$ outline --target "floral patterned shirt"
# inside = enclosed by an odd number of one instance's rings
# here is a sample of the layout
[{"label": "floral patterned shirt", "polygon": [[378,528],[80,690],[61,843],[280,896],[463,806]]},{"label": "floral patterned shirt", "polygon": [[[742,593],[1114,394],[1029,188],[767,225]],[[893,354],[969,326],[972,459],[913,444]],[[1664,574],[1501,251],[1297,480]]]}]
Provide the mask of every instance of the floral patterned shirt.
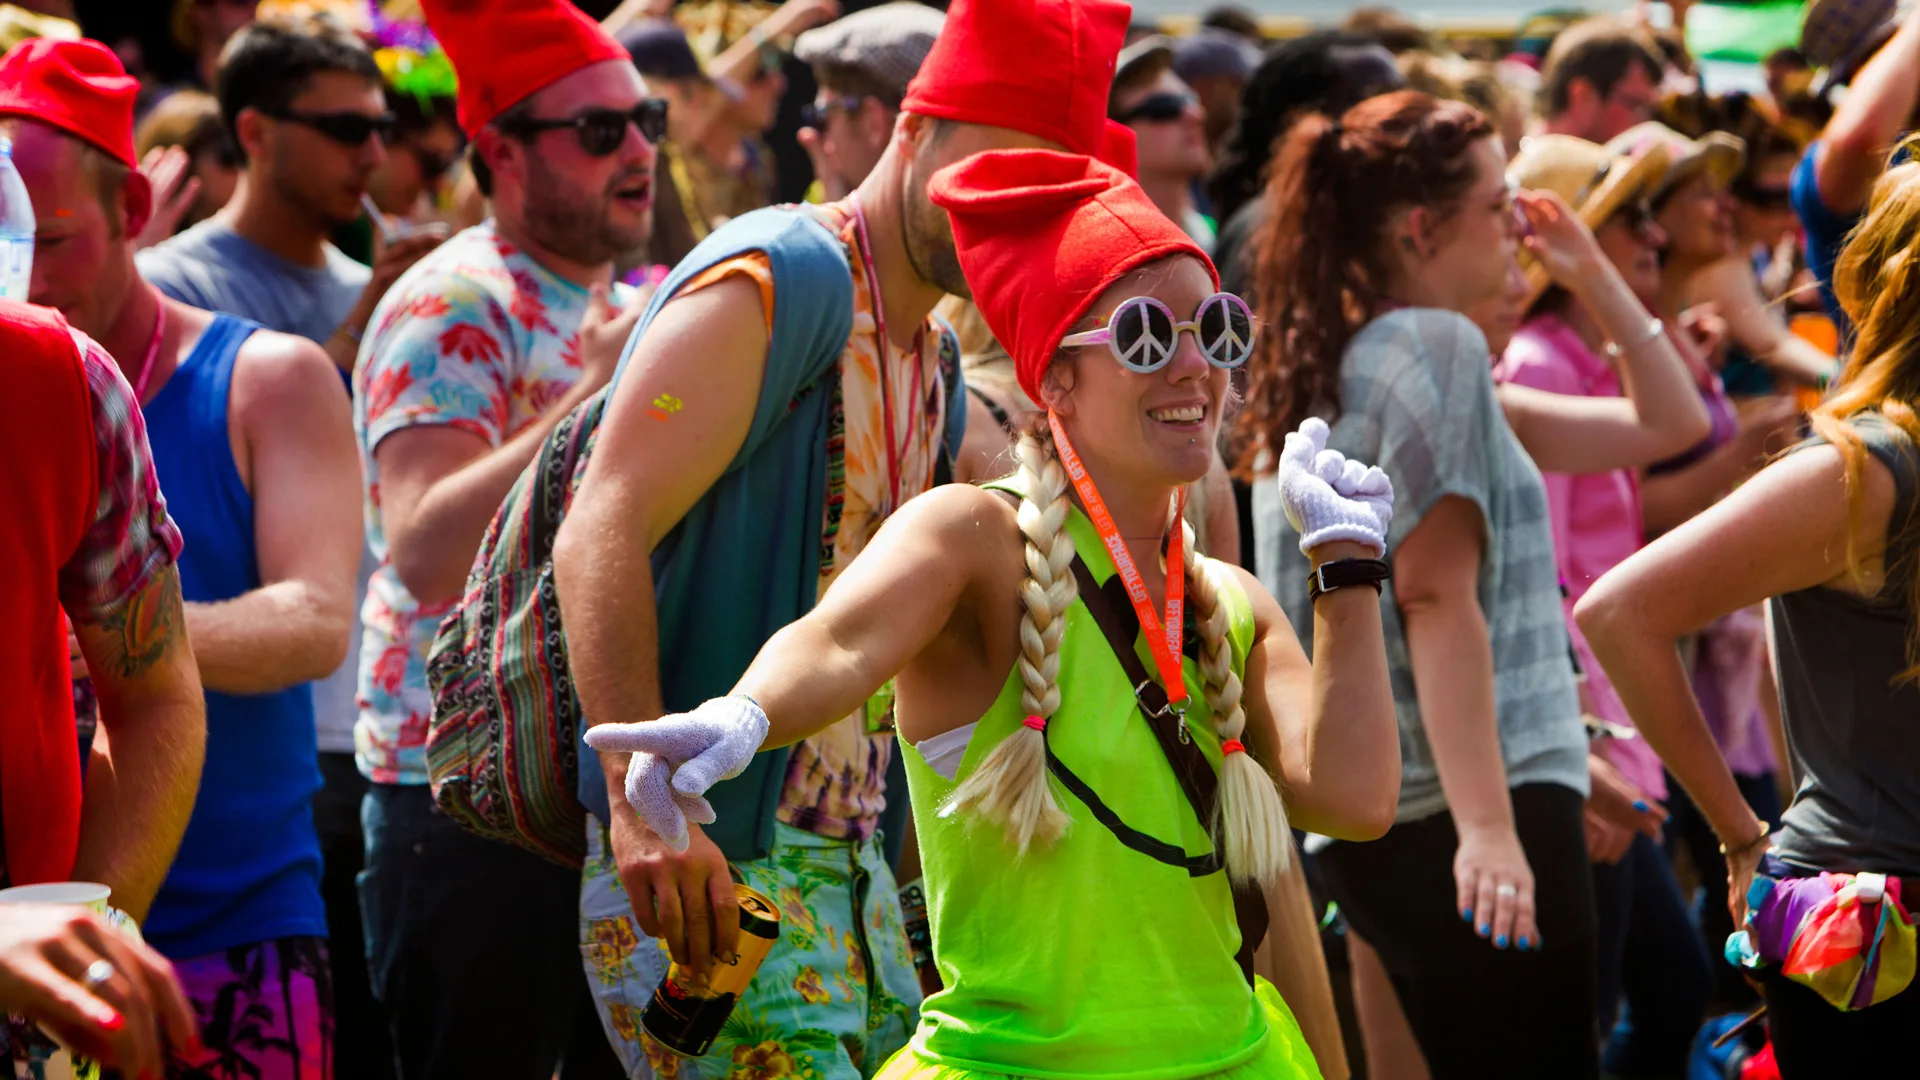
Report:
[{"label": "floral patterned shirt", "polygon": [[[362,611],[364,625],[354,741],[358,767],[374,783],[423,784],[427,779],[424,750],[432,704],[424,669],[433,637],[453,603],[421,604],[413,598],[393,570],[380,508],[380,471],[374,453],[384,438],[402,429],[441,424],[474,433],[496,448],[549,410],[582,376],[577,330],[588,304],[588,290],[554,274],[496,234],[491,220],[457,234],[406,272],[387,293],[375,311],[356,366],[355,423],[364,473],[364,517],[369,545],[377,564]],[[612,301],[624,305],[632,290],[618,285]]]}]

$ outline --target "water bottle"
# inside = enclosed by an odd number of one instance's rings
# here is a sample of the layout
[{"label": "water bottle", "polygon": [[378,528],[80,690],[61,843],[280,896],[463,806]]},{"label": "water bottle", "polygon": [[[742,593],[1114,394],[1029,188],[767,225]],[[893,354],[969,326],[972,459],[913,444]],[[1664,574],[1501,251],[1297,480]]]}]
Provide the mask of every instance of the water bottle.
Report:
[{"label": "water bottle", "polygon": [[0,136],[0,298],[27,303],[30,288],[36,222],[28,191],[12,161],[12,141]]}]

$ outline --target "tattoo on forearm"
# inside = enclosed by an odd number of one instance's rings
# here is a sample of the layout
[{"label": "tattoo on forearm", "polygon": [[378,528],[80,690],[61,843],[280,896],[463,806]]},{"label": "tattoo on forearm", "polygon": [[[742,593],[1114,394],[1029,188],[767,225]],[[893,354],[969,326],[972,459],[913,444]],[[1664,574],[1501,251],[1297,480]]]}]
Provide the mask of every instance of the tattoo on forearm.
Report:
[{"label": "tattoo on forearm", "polygon": [[168,567],[143,589],[104,617],[98,625],[106,632],[108,655],[103,658],[120,678],[134,678],[144,674],[165,656],[184,620],[177,568]]}]

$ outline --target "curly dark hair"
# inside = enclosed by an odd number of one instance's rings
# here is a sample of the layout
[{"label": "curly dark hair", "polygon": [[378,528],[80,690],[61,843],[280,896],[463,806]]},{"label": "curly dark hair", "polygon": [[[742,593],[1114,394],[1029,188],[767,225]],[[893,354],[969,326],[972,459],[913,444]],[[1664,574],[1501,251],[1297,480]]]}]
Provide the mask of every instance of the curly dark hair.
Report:
[{"label": "curly dark hair", "polygon": [[1256,307],[1267,325],[1250,363],[1246,405],[1239,418],[1240,471],[1249,472],[1262,451],[1279,449],[1285,435],[1321,406],[1339,409],[1339,371],[1344,348],[1385,298],[1387,229],[1398,207],[1425,206],[1449,215],[1476,178],[1470,152],[1476,142],[1497,135],[1490,119],[1470,105],[1414,91],[1401,91],[1363,101],[1335,121],[1320,113],[1301,118],[1284,137],[1266,193],[1268,215],[1249,240]]}]

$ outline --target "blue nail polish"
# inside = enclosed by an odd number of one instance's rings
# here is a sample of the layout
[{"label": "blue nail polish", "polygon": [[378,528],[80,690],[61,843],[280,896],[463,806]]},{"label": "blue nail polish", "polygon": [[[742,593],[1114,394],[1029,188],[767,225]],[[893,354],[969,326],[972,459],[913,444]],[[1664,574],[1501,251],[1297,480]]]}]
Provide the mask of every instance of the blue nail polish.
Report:
[{"label": "blue nail polish", "polygon": [[1488,937],[1491,933],[1491,923],[1480,925],[1478,932],[1479,936]]},{"label": "blue nail polish", "polygon": [[1471,907],[1462,910],[1461,916],[1463,921],[1472,922],[1473,912]]},{"label": "blue nail polish", "polygon": [[1633,809],[1638,812],[1647,812],[1650,808],[1648,803],[1644,800],[1635,800],[1632,805]]},{"label": "blue nail polish", "polygon": [[1495,939],[1496,948],[1505,949],[1508,944],[1508,935],[1502,934]]},{"label": "blue nail polish", "polygon": [[1517,948],[1521,951],[1530,951],[1532,946],[1529,937],[1523,935],[1519,939]]}]

